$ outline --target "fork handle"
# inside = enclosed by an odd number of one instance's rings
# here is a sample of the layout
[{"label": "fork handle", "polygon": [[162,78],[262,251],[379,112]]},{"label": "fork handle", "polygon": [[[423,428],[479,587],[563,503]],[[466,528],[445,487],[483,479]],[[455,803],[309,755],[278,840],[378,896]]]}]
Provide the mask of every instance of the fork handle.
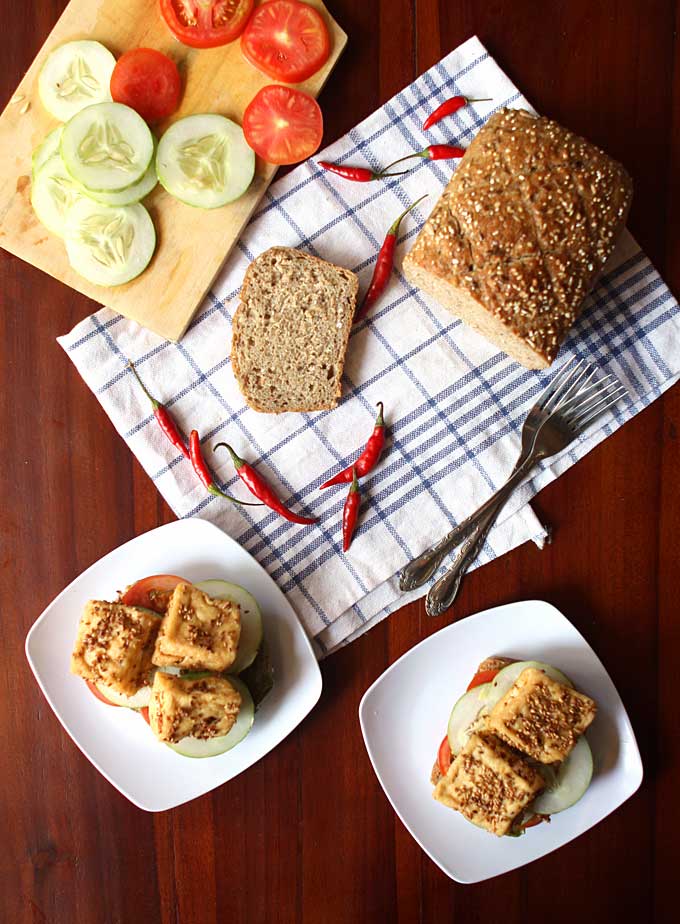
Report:
[{"label": "fork handle", "polygon": [[402,591],[413,590],[427,582],[436,572],[444,558],[470,534],[484,518],[488,511],[500,504],[498,511],[502,507],[517,483],[515,479],[520,471],[519,481],[533,465],[533,460],[531,455],[519,459],[513,471],[505,483],[483,504],[433,546],[426,550],[404,567],[400,575],[399,585]]},{"label": "fork handle", "polygon": [[429,591],[426,600],[426,613],[431,616],[440,615],[452,605],[457,595],[462,578],[470,566],[478,556],[494,523],[510,495],[534,464],[534,459],[531,455],[525,462],[516,469],[502,488],[494,495],[495,503],[491,506],[487,505],[486,513],[477,521],[476,527],[463,546],[459,555],[454,563]]}]

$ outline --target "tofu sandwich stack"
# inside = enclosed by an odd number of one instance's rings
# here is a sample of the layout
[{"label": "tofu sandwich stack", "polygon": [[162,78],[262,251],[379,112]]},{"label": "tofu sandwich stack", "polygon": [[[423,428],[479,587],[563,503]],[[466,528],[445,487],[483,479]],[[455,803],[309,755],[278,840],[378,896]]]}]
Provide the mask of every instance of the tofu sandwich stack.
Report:
[{"label": "tofu sandwich stack", "polygon": [[130,594],[130,589],[116,602],[94,600],[87,603],[79,625],[71,662],[71,672],[85,679],[97,697],[111,704],[142,711],[157,739],[186,757],[216,756],[235,746],[247,735],[253,723],[256,704],[241,674],[267,658],[260,654],[262,643],[262,617],[256,602],[249,593],[237,585],[215,579],[196,585],[180,580],[171,592],[148,596],[158,611],[124,602]]},{"label": "tofu sandwich stack", "polygon": [[482,663],[468,690],[456,703],[451,714],[446,740],[442,744],[432,778],[434,799],[462,814],[467,820],[497,836],[522,834],[526,829],[573,805],[587,789],[592,776],[592,757],[584,733],[596,716],[596,704],[591,698],[575,690],[571,681],[560,671],[545,663],[494,658]]}]

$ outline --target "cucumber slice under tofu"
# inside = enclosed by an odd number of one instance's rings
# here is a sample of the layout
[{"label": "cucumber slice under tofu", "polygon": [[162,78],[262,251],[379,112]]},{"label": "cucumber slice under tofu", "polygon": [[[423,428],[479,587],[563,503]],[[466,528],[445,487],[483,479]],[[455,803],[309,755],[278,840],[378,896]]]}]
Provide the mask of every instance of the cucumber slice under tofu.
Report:
[{"label": "cucumber slice under tofu", "polygon": [[68,210],[64,235],[69,262],[75,271],[92,283],[103,286],[116,286],[132,280],[146,268],[154,252],[156,239],[153,223],[146,209],[140,204],[116,207],[107,206],[82,197]]},{"label": "cucumber slice under tofu", "polygon": [[117,706],[126,707],[135,710],[139,710],[149,705],[151,694],[151,688],[148,684],[139,689],[135,694],[131,695],[122,694],[101,682],[95,684],[97,688],[107,700]]},{"label": "cucumber slice under tofu", "polygon": [[125,105],[113,102],[103,102],[82,109],[68,121],[63,128],[60,144],[60,151],[66,168],[78,183],[93,191],[108,192],[119,191],[139,182],[147,171],[154,154],[154,139],[147,125],[137,112]]},{"label": "cucumber slice under tofu", "polygon": [[194,585],[212,598],[229,600],[239,605],[241,616],[241,632],[236,660],[228,670],[228,674],[238,674],[253,663],[260,647],[263,635],[262,614],[255,598],[244,588],[239,585],[221,580],[207,580]]},{"label": "cucumber slice under tofu", "polygon": [[546,787],[528,808],[536,814],[552,815],[563,811],[578,802],[589,787],[593,772],[593,760],[591,750],[585,737],[581,737],[565,760],[555,770],[549,766],[538,767],[546,779]]},{"label": "cucumber slice under tofu", "polygon": [[455,704],[450,715],[447,734],[452,754],[457,755],[462,749],[473,732],[477,730],[478,724],[483,715],[488,711],[488,704],[492,683],[485,683],[477,686],[463,694]]},{"label": "cucumber slice under tofu", "polygon": [[253,724],[255,712],[254,702],[246,685],[235,677],[228,677],[229,682],[241,693],[242,701],[236,721],[227,735],[205,739],[196,738],[189,736],[176,743],[168,743],[168,747],[184,757],[198,758],[215,757],[231,749],[241,742],[249,733]]},{"label": "cucumber slice under tofu", "polygon": [[99,42],[89,40],[70,41],[57,47],[47,57],[38,77],[38,91],[42,103],[53,116],[64,123],[84,107],[100,102],[111,100],[110,81],[116,62],[112,53]]},{"label": "cucumber slice under tofu", "polygon": [[191,206],[207,209],[220,207],[240,197],[252,183],[255,167],[255,154],[246,142],[241,127],[223,116],[215,114],[199,114],[183,118],[171,125],[160,139],[156,154],[156,169],[159,181],[172,196]]},{"label": "cucumber slice under tofu", "polygon": [[551,679],[566,686],[573,687],[571,680],[559,670],[546,663],[538,661],[519,661],[511,664],[501,670],[491,683],[488,706],[489,710],[493,708],[500,699],[508,692],[522,672],[529,668],[533,668],[544,671]]},{"label": "cucumber slice under tofu", "polygon": [[33,209],[39,220],[48,230],[60,237],[64,236],[67,216],[72,206],[83,197],[81,189],[66,170],[59,154],[55,153],[35,173],[31,187],[31,202]]}]

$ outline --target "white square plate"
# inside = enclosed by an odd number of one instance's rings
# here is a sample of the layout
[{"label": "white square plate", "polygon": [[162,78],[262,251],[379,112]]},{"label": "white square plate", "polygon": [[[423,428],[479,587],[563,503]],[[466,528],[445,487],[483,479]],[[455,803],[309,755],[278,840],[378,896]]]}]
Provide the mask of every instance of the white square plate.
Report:
[{"label": "white square plate", "polygon": [[[48,606],[27,634],[26,651],[29,664],[50,706],[74,742],[109,782],[138,807],[148,811],[164,811],[195,798],[234,778],[275,747],[299,724],[318,701],[322,684],[320,671],[309,640],[286,598],[262,567],[236,542],[211,523],[201,519],[182,519],[148,532],[111,551],[79,576]],[[275,686],[259,708],[250,734],[234,749],[211,759],[188,759],[157,742],[144,720],[129,709],[111,707],[95,699],[83,681],[69,672],[70,657],[83,607],[89,599],[115,599],[117,592],[142,577],[160,573],[178,574],[194,582],[216,577],[241,584],[255,596],[263,613],[264,631],[275,673]]]},{"label": "white square plate", "polygon": [[[448,626],[411,649],[382,674],[366,692],[360,704],[359,715],[365,743],[376,774],[397,815],[421,847],[446,874],[462,884],[482,881],[526,864],[566,844],[606,817],[638,789],[644,773],[634,733],[622,702],[602,664],[583,637],[557,609],[541,600],[515,603],[491,609]],[[454,702],[465,690],[479,662],[492,655],[547,661],[571,677],[577,688],[596,699],[599,712],[587,735],[593,754],[595,769],[590,788],[576,805],[518,838],[497,838],[467,822],[461,815],[434,801],[429,777]]]}]

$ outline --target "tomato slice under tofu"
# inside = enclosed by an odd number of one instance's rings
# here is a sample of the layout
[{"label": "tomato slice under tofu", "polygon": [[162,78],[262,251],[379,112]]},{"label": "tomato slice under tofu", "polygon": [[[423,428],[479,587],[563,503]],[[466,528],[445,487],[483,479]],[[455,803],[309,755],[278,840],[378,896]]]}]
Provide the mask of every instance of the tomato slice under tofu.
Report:
[{"label": "tomato slice under tofu", "polygon": [[141,715],[147,724],[151,725],[150,724],[149,710],[148,706],[144,706],[146,707],[143,707],[139,710]]},{"label": "tomato slice under tofu", "polygon": [[118,707],[118,704],[112,702],[104,696],[94,683],[86,680],[85,682],[87,686],[94,696],[102,702],[106,704],[114,707]]},{"label": "tomato slice under tofu", "polygon": [[302,91],[280,85],[268,85],[260,90],[246,108],[243,119],[243,130],[247,143],[262,159],[271,164],[291,164],[308,159],[320,146],[323,134],[323,119],[320,107],[312,97]]},{"label": "tomato slice under tofu", "polygon": [[475,674],[467,689],[469,691],[475,687],[492,681],[499,672],[498,670],[487,670],[485,671],[480,671]]},{"label": "tomato slice under tofu", "polygon": [[122,596],[120,602],[126,605],[142,607],[153,610],[158,613],[164,615],[166,611],[169,597],[172,592],[179,583],[189,583],[183,578],[173,575],[164,574],[160,575],[154,575],[141,579],[131,586]]},{"label": "tomato slice under tofu", "polygon": [[441,774],[445,776],[452,762],[452,754],[448,738],[448,736],[445,736],[440,745],[438,752],[438,764]]},{"label": "tomato slice under tofu", "polygon": [[125,52],[118,60],[111,75],[110,90],[112,99],[133,109],[148,122],[153,122],[167,117],[173,114],[179,106],[181,91],[181,79],[176,63],[158,50],[147,48],[138,48]]},{"label": "tomato slice under tofu", "polygon": [[330,40],[328,30],[321,14],[310,5],[299,0],[270,0],[257,8],[241,37],[241,49],[246,59],[255,67],[273,79],[286,83],[299,83],[307,79],[323,66],[330,54]]},{"label": "tomato slice under tofu", "polygon": [[185,45],[198,48],[210,48],[227,44],[239,36],[245,27],[253,8],[254,0],[160,0],[160,9],[164,20],[175,37]]}]

